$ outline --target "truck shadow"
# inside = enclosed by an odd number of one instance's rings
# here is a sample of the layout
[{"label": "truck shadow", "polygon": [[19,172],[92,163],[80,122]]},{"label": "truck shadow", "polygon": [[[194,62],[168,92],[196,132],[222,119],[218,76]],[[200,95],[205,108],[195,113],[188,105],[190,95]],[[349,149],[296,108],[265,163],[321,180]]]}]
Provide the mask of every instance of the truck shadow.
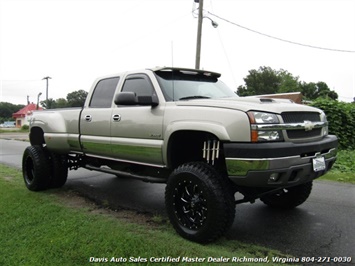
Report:
[{"label": "truck shadow", "polygon": [[[254,204],[247,203],[236,205],[236,213],[233,225],[225,236],[225,240],[236,240],[278,250],[286,254],[291,254],[294,256],[326,256],[327,247],[340,233],[336,225],[333,220],[329,220],[328,216],[316,214],[316,206],[309,200],[302,205],[292,210],[280,210],[271,208],[263,204],[261,201],[257,200]],[[164,205],[165,184],[153,184],[127,178],[120,178],[113,175],[87,171],[83,170],[71,172],[68,180],[63,189],[67,190],[71,190],[103,207],[113,210],[128,210],[133,211],[139,214],[156,215],[160,216],[164,220],[168,220]]]}]

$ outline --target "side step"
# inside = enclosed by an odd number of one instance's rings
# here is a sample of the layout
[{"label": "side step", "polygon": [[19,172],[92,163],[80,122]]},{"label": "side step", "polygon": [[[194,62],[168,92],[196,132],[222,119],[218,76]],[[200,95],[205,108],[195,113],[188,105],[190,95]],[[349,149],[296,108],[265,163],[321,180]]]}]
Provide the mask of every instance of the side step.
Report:
[{"label": "side step", "polygon": [[110,168],[102,167],[98,167],[87,164],[83,167],[89,170],[92,170],[107,173],[121,176],[129,178],[137,179],[145,182],[156,183],[166,183],[167,181],[167,179],[166,178],[162,178],[147,176],[143,176],[130,173],[112,169]]}]

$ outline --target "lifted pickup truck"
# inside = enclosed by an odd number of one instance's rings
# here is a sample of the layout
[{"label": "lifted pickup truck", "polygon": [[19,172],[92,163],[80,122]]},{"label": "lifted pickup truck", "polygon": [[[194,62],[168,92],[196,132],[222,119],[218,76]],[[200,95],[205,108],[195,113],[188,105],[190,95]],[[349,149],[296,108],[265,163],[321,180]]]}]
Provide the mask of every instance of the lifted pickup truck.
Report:
[{"label": "lifted pickup truck", "polygon": [[[328,134],[328,123],[325,115],[321,110],[286,100],[251,97],[243,98],[237,96],[219,80],[220,74],[202,70],[175,68],[157,68],[105,76],[95,81],[89,93],[83,108],[54,110],[35,112],[30,122],[30,146],[25,149],[23,157],[23,177],[28,190],[37,191],[64,186],[67,179],[68,169],[84,168],[139,179],[144,181],[166,183],[165,202],[168,216],[177,233],[190,240],[202,243],[210,242],[221,236],[230,228],[235,216],[235,204],[260,200],[271,207],[293,208],[305,202],[311,193],[312,181],[327,172],[335,162],[337,150],[337,137]],[[243,195],[238,201],[234,196],[237,192]]]}]

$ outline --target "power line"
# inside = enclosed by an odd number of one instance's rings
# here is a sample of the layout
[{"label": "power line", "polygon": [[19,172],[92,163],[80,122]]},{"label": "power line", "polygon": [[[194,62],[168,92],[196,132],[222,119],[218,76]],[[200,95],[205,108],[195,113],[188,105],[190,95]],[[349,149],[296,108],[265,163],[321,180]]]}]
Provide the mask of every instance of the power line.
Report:
[{"label": "power line", "polygon": [[310,48],[318,49],[336,52],[353,53],[355,53],[355,51],[353,50],[348,50],[338,49],[328,48],[310,45],[297,42],[284,39],[267,34],[251,29],[236,23],[224,18],[212,13],[208,11],[206,11],[208,14],[226,22],[239,27],[241,28],[260,35],[273,39],[284,42],[292,44]]}]

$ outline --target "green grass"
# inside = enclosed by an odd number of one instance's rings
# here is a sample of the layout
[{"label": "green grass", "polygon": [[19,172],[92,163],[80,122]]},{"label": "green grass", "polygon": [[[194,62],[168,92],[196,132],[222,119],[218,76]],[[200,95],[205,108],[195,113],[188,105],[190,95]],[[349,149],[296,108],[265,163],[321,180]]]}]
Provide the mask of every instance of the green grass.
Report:
[{"label": "green grass", "polygon": [[[256,246],[242,243],[234,240],[227,240],[223,238],[215,243],[207,245],[201,245],[184,240],[176,234],[170,225],[166,223],[151,225],[124,220],[111,215],[98,214],[92,211],[93,205],[77,207],[69,207],[60,196],[59,190],[51,190],[39,193],[28,191],[25,187],[19,170],[0,165],[0,265],[22,265],[31,266],[44,265],[48,266],[55,265],[90,265],[90,258],[104,258],[109,261],[113,258],[139,258],[148,259],[148,263],[135,263],[135,265],[159,265],[159,263],[149,263],[150,258],[154,257],[159,258],[169,256],[173,258],[182,257],[197,258],[205,258],[205,262],[197,265],[207,265],[206,260],[210,257],[220,258],[221,256],[232,259],[234,257],[262,258],[283,257],[279,252]],[[164,265],[178,265],[174,263],[164,263]],[[243,263],[243,265],[254,265],[253,263]],[[153,220],[160,220],[156,216]],[[262,262],[255,265],[264,265]]]},{"label": "green grass", "polygon": [[29,129],[21,129],[17,128],[5,129],[1,129],[0,127],[0,133],[17,133],[15,132],[25,133],[29,132]]},{"label": "green grass", "polygon": [[320,178],[320,179],[333,181],[350,183],[355,184],[355,150],[340,150],[342,151],[338,151],[337,158],[337,160],[333,167],[331,171],[330,171],[325,175]]}]

